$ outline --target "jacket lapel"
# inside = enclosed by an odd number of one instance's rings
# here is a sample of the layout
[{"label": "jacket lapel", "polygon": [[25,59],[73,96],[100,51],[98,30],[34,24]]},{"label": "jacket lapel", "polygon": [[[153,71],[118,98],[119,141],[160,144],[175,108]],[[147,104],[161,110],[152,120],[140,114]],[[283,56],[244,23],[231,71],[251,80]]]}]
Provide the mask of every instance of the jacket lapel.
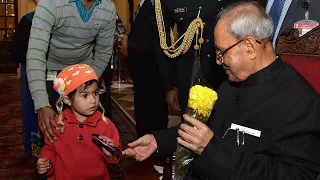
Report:
[{"label": "jacket lapel", "polygon": [[291,4],[288,10],[284,20],[281,26],[280,30],[278,34],[278,37],[284,32],[286,28],[288,28],[292,29],[294,27],[288,27],[291,26],[293,24],[292,21],[297,13],[298,10],[299,12],[299,8],[303,8],[301,6],[301,0],[292,0]]}]

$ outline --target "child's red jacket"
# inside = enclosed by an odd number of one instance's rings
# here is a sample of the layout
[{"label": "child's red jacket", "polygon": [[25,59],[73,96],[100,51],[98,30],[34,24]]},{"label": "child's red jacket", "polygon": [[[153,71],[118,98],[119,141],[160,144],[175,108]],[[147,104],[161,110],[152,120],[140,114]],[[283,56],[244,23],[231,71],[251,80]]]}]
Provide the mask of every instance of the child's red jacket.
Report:
[{"label": "child's red jacket", "polygon": [[[41,158],[49,158],[52,164],[52,166],[45,175],[51,180],[109,180],[110,178],[107,167],[109,163],[115,164],[119,163],[119,159],[113,160],[108,159],[104,154],[100,146],[97,146],[92,140],[92,134],[97,134],[105,136],[112,139],[116,147],[120,147],[119,134],[114,124],[107,118],[108,126],[101,118],[102,114],[98,111],[86,120],[81,123],[76,119],[71,110],[67,108],[64,112],[66,120],[64,120],[65,128],[65,132],[62,134],[54,129],[55,134],[57,135],[57,139],[52,144],[48,139],[44,138],[46,144],[43,148],[41,154]],[[56,116],[56,123],[58,120],[58,116]]]}]

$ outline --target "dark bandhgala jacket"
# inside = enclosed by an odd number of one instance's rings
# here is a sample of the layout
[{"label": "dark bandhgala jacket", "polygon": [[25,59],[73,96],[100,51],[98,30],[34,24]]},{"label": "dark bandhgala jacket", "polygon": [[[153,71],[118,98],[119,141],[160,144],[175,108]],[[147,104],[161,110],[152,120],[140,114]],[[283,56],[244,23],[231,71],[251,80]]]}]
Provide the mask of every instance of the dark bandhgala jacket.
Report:
[{"label": "dark bandhgala jacket", "polygon": [[[188,178],[192,179],[246,180],[251,179],[264,180],[287,180],[291,179],[308,180],[312,180],[316,178],[320,171],[320,96],[305,79],[290,65],[284,62],[279,58],[267,67],[250,76],[247,80],[239,84],[233,84],[228,82],[224,82],[217,91],[219,98],[215,105],[212,116],[207,125],[214,131],[214,136],[199,156],[195,157],[189,170],[190,175]],[[160,132],[154,132],[158,145],[159,154],[166,154],[176,149],[177,126],[174,128]],[[228,130],[232,123],[257,130],[261,132],[261,136],[259,137],[240,132],[238,136],[240,143],[237,143],[237,131],[233,130]]]}]

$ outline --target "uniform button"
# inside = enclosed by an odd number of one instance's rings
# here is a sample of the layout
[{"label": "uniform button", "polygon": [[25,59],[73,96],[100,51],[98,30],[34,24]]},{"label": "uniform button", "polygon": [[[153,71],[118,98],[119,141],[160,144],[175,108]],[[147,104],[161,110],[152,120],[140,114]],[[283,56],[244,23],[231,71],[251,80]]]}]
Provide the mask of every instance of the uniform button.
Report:
[{"label": "uniform button", "polygon": [[236,98],[237,101],[240,101],[241,99],[240,95],[239,97],[238,95]]},{"label": "uniform button", "polygon": [[207,54],[207,57],[211,57],[211,54]]},{"label": "uniform button", "polygon": [[83,138],[82,134],[81,136],[80,134],[78,137],[79,140],[82,140]]},{"label": "uniform button", "polygon": [[79,124],[79,128],[83,128],[83,124]]},{"label": "uniform button", "polygon": [[219,3],[221,0],[218,0]]},{"label": "uniform button", "polygon": [[181,22],[183,19],[181,16],[180,18]]},{"label": "uniform button", "polygon": [[223,10],[223,7],[219,8],[222,10]]},{"label": "uniform button", "polygon": [[206,39],[206,42],[210,42],[210,40],[208,39]]}]

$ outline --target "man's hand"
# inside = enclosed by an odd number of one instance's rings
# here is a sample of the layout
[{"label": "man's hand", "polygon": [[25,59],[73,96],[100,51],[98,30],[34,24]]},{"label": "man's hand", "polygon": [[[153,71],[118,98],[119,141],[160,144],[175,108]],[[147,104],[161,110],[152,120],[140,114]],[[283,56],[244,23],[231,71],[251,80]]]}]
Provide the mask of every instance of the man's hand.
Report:
[{"label": "man's hand", "polygon": [[166,92],[166,101],[168,105],[169,109],[176,111],[179,111],[180,110],[178,98],[178,92],[176,87],[173,87],[175,88],[170,91]]},{"label": "man's hand", "polygon": [[147,134],[133,142],[128,144],[129,147],[121,153],[124,155],[130,156],[134,158],[138,161],[142,161],[146,159],[157,150],[157,143],[155,137],[151,134]]},{"label": "man's hand", "polygon": [[214,135],[213,131],[206,125],[201,122],[200,121],[193,118],[192,118],[186,114],[183,115],[183,116],[185,120],[191,124],[191,126],[190,126],[186,124],[181,124],[178,133],[180,137],[177,138],[178,143],[193,151],[197,154],[200,155],[202,152]]},{"label": "man's hand", "polygon": [[36,165],[37,165],[38,172],[39,174],[43,174],[47,172],[51,167],[51,163],[49,159],[47,158],[39,158],[37,161]]},{"label": "man's hand", "polygon": [[41,132],[48,138],[51,143],[53,143],[53,139],[57,139],[56,135],[53,132],[51,126],[55,128],[57,128],[57,126],[54,119],[56,115],[55,111],[50,107],[46,107],[39,109],[37,112],[38,118],[38,122]]}]

